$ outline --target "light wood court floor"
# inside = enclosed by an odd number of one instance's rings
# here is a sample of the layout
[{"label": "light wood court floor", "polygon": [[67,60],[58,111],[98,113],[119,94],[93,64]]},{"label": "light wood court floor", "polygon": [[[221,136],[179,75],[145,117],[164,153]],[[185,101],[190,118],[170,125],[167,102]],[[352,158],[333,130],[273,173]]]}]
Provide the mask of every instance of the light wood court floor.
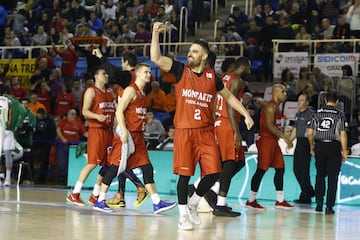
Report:
[{"label": "light wood court floor", "polygon": [[[65,200],[70,190],[52,188],[24,187],[17,189],[16,187],[8,188],[1,187],[0,192],[0,240],[33,239],[39,240],[46,239],[79,239],[90,240],[95,239],[106,240],[117,239],[134,240],[138,239],[171,240],[175,239],[188,240],[194,239],[198,240],[207,239],[211,240],[232,239],[264,239],[268,240],[297,239],[360,239],[360,206],[337,206],[335,215],[326,215],[317,213],[309,206],[297,206],[296,210],[292,211],[275,210],[272,202],[258,201],[268,208],[264,213],[244,208],[244,202],[233,199],[229,200],[230,205],[243,214],[239,217],[233,218],[214,217],[211,213],[200,213],[202,224],[198,226],[192,231],[177,231],[178,215],[177,207],[161,215],[153,215],[152,210],[152,205],[150,197],[139,209],[133,209],[132,204],[136,197],[134,192],[126,193],[127,208],[123,209],[116,209],[115,214],[108,214],[95,211],[90,207],[78,207],[67,204]],[[175,201],[176,196],[161,195],[161,199]],[[84,201],[88,199],[91,191],[82,191],[82,197]],[[110,197],[114,193],[109,193]]]}]

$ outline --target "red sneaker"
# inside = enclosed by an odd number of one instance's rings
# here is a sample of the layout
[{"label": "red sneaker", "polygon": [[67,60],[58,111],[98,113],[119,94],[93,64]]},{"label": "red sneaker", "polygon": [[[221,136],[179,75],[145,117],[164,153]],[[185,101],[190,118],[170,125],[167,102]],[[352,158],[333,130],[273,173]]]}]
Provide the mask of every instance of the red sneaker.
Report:
[{"label": "red sneaker", "polygon": [[276,209],[290,210],[295,209],[295,206],[294,206],[290,204],[285,200],[281,202],[276,201],[275,206]]},{"label": "red sneaker", "polygon": [[70,194],[67,198],[67,201],[75,205],[80,206],[85,206],[85,204],[80,198],[80,193],[74,193]]},{"label": "red sneaker", "polygon": [[91,194],[88,200],[88,203],[92,205],[94,205],[96,201],[97,201],[99,196],[95,196],[94,194]]},{"label": "red sneaker", "polygon": [[258,204],[256,200],[255,200],[251,202],[247,201],[246,203],[246,207],[249,208],[253,208],[259,210],[266,210],[266,208],[259,204]]}]

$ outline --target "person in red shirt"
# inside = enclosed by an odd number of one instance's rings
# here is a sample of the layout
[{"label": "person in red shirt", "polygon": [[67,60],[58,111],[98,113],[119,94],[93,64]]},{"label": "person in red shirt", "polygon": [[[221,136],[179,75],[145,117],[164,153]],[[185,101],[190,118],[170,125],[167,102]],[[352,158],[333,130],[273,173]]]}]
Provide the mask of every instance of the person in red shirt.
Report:
[{"label": "person in red shirt", "polygon": [[55,44],[53,44],[53,49],[55,53],[59,55],[62,59],[62,63],[61,68],[62,76],[64,79],[67,88],[69,89],[72,87],[72,83],[75,77],[76,65],[79,57],[77,53],[72,44],[69,44],[65,49],[61,50],[55,47]]},{"label": "person in red shirt", "polygon": [[[44,105],[48,113],[52,113],[51,100],[50,93],[51,89],[50,88],[45,80],[42,80],[38,83],[40,84],[40,88],[37,92],[38,96],[38,101]],[[36,86],[37,85],[34,85],[31,90],[35,90]]]},{"label": "person in red shirt", "polygon": [[47,68],[50,70],[54,69],[56,66],[54,58],[49,55],[48,53],[48,49],[46,48],[41,48],[38,56],[35,61],[35,69],[38,69],[39,67],[39,63],[41,58],[46,58],[47,60]]},{"label": "person in red shirt", "polygon": [[[166,56],[162,56],[160,49],[159,36],[165,29],[165,24],[160,22],[154,22],[150,51],[151,60],[160,68],[166,71],[174,73],[176,80],[175,87],[176,101],[176,109],[174,119],[175,130],[174,141],[174,161],[173,172],[179,176],[177,187],[178,195],[179,219],[178,230],[193,230],[193,224],[202,224],[197,212],[197,210],[200,200],[215,182],[218,178],[221,171],[220,156],[218,147],[215,140],[213,112],[214,102],[217,94],[223,97],[231,107],[244,116],[246,124],[249,130],[253,124],[253,120],[245,108],[241,103],[224,85],[213,69],[207,66],[210,50],[207,42],[200,40],[193,42],[190,47],[187,56],[187,64],[181,63]],[[202,177],[197,189],[188,201],[188,187],[190,179],[195,173],[196,166],[199,162]]]},{"label": "person in red shirt", "polygon": [[71,109],[75,108],[75,97],[73,93],[72,92],[68,92],[66,87],[65,84],[62,87],[62,91],[58,94],[56,98],[55,109],[55,115],[62,116],[63,116]]},{"label": "person in red shirt", "polygon": [[77,118],[75,109],[71,109],[67,112],[67,116],[58,122],[56,131],[57,133],[58,143],[56,146],[56,155],[58,160],[58,164],[61,176],[60,177],[60,182],[61,182],[67,179],[67,168],[68,164],[69,146],[71,145],[78,144],[82,137],[87,137],[87,132],[82,121],[78,118]]},{"label": "person in red shirt", "polygon": [[20,85],[19,78],[15,76],[14,76],[11,81],[12,88],[11,89],[11,95],[15,98],[20,101],[22,98],[27,97],[28,93],[28,92],[25,88]]}]

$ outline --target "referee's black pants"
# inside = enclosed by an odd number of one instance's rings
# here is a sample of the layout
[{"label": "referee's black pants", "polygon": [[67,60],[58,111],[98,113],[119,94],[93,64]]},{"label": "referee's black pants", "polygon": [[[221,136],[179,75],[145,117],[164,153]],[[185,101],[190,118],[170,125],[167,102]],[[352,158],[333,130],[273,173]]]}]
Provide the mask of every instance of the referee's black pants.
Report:
[{"label": "referee's black pants", "polygon": [[311,200],[311,199],[314,195],[314,190],[311,184],[310,175],[310,164],[311,158],[310,149],[310,145],[307,138],[297,138],[296,147],[295,146],[294,157],[294,164],[293,168],[295,176],[299,184],[301,189],[301,193],[299,199],[302,200]]},{"label": "referee's black pants", "polygon": [[321,205],[323,204],[323,198],[325,194],[325,177],[328,176],[328,185],[326,202],[326,206],[329,208],[333,207],[335,203],[337,187],[338,177],[340,170],[342,161],[341,148],[341,143],[337,141],[327,142],[316,141],[315,146],[315,163],[317,171],[316,178],[315,190],[316,202]]}]

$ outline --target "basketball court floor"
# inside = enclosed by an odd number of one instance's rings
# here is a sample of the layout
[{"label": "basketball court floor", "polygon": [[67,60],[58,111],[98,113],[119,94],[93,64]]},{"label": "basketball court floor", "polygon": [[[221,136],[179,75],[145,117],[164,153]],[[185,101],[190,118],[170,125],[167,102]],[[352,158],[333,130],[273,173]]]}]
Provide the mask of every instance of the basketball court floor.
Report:
[{"label": "basketball court floor", "polygon": [[[137,196],[135,192],[126,193],[127,208],[116,209],[115,213],[109,214],[94,211],[90,206],[82,207],[73,206],[66,203],[66,196],[70,193],[70,189],[30,187],[22,187],[18,188],[14,187],[8,188],[0,187],[0,239],[4,240],[51,239],[65,239],[88,240],[92,239],[107,240],[117,239],[134,240],[150,239],[159,240],[189,240],[194,239],[198,240],[245,239],[287,240],[298,239],[342,239],[347,240],[354,239],[360,239],[360,206],[335,206],[336,215],[325,215],[314,211],[314,206],[300,205],[293,211],[275,210],[273,202],[258,200],[267,207],[267,211],[261,212],[243,207],[246,200],[229,199],[229,203],[234,209],[242,213],[241,217],[233,218],[215,217],[210,213],[200,213],[202,224],[195,227],[193,231],[178,231],[177,227],[178,219],[178,208],[173,209],[160,215],[153,215],[152,210],[152,203],[150,198],[136,210],[131,206]],[[163,200],[176,201],[176,195],[160,195]],[[91,192],[86,190],[82,192],[82,200],[87,200]],[[109,198],[115,193],[109,193]]]}]

